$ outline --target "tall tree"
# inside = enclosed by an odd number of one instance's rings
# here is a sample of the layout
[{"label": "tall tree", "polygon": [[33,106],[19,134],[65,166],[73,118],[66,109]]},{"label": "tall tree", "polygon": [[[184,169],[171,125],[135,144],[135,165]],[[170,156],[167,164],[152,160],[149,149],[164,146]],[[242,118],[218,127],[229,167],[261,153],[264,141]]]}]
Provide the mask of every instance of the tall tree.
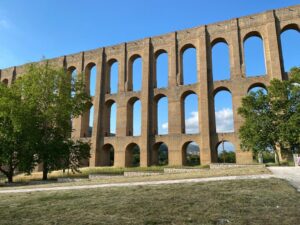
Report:
[{"label": "tall tree", "polygon": [[[32,121],[30,116],[32,112],[30,108],[22,101],[21,90],[17,86],[15,82],[10,87],[0,84],[0,172],[6,175],[8,182],[13,182],[14,173],[16,169],[23,171],[31,171],[34,166],[34,139],[33,139],[35,131],[32,126]],[[27,134],[33,134],[31,136]]]},{"label": "tall tree", "polygon": [[[31,117],[34,122],[34,126],[37,131],[35,137],[36,144],[35,148],[38,163],[42,163],[43,169],[43,179],[47,179],[48,173],[56,169],[61,169],[65,165],[63,162],[67,154],[71,153],[74,146],[78,146],[76,142],[71,142],[72,120],[83,114],[91,105],[91,98],[86,92],[83,76],[80,73],[75,80],[68,72],[61,68],[56,68],[46,63],[38,65],[33,64],[28,67],[27,71],[23,76],[21,82],[19,82],[19,88],[22,89],[22,99],[29,107],[35,109]],[[89,148],[85,145],[79,145],[76,152],[78,157],[89,158]],[[81,149],[85,153],[81,154]]]},{"label": "tall tree", "polygon": [[266,94],[261,91],[256,92],[252,92],[242,100],[242,106],[238,109],[238,113],[244,118],[244,123],[239,130],[239,134],[241,141],[241,147],[245,150],[251,150],[256,153],[262,151],[274,150],[279,161],[282,160],[281,153],[283,151],[290,153],[292,148],[299,146],[300,142],[300,90],[300,68],[293,68],[289,74],[289,79],[282,81],[275,79],[271,81],[269,86],[267,87],[268,91]]}]

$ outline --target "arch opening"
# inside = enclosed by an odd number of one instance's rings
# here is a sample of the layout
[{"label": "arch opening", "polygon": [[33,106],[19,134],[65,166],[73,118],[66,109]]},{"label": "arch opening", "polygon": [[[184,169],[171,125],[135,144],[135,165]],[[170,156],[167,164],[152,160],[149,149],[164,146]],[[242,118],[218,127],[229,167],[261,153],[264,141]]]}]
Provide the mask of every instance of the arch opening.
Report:
[{"label": "arch opening", "polygon": [[159,88],[164,88],[168,87],[168,53],[165,51],[161,51],[156,57],[156,69],[154,87]]},{"label": "arch opening", "polygon": [[[77,70],[76,68],[72,66],[73,67],[69,67],[67,71],[68,75],[70,76],[71,82],[72,87],[75,85],[76,79],[77,81],[77,77],[78,75]],[[76,93],[75,92],[73,89],[74,88],[72,88],[71,92],[71,96],[74,97]]]},{"label": "arch opening", "polygon": [[154,128],[154,133],[160,135],[164,135],[168,134],[168,98],[165,96],[163,95],[158,97],[160,98],[155,101],[154,114],[154,125],[156,125]]},{"label": "arch opening", "polygon": [[[88,112],[84,113],[83,118],[88,117],[88,121],[84,120],[83,123],[83,124],[85,127],[83,135],[83,137],[92,137],[93,130],[94,124],[94,106],[92,105],[90,109],[89,108]],[[88,115],[85,115],[86,114]]]},{"label": "arch opening", "polygon": [[234,130],[233,105],[232,107],[232,96],[230,92],[226,90],[219,90],[221,91],[217,92],[214,98],[215,114],[216,132],[219,133],[224,133],[233,132]]},{"label": "arch opening", "polygon": [[193,84],[198,82],[197,73],[197,54],[195,46],[189,45],[183,48],[181,56],[182,60],[181,64],[182,64],[182,79],[181,83],[183,83],[183,85],[188,85]]},{"label": "arch opening", "polygon": [[184,120],[182,129],[182,133],[189,134],[196,134],[200,132],[199,126],[199,122],[198,103],[198,96],[193,92],[189,92],[191,93],[184,94],[182,95],[181,110],[181,115],[183,120]]},{"label": "arch opening", "polygon": [[230,78],[230,69],[229,48],[227,43],[223,40],[220,40],[214,44],[212,48],[212,69],[213,81],[224,80],[229,80]]},{"label": "arch opening", "polygon": [[116,131],[117,113],[117,106],[115,102],[116,101],[110,100],[105,104],[104,125],[104,136],[116,136]]},{"label": "arch opening", "polygon": [[217,146],[218,161],[218,163],[236,163],[236,157],[235,148],[233,144],[230,142],[225,140],[220,142],[219,142]]},{"label": "arch opening", "polygon": [[107,63],[106,75],[105,80],[105,93],[108,94],[114,94],[118,92],[118,88],[119,66],[119,62],[115,59],[110,59]]},{"label": "arch opening", "polygon": [[300,40],[300,31],[297,25],[290,25],[283,29],[283,31],[280,36],[281,46],[282,58],[284,70],[285,72],[289,72],[292,67],[299,67],[300,63],[298,59],[300,58],[300,44],[299,46]]},{"label": "arch opening", "polygon": [[139,167],[140,165],[140,148],[137,144],[133,143],[131,143],[126,147],[125,156],[125,166],[128,167]]},{"label": "arch opening", "polygon": [[95,96],[96,86],[96,81],[97,71],[96,64],[94,63],[90,63],[86,66],[85,73],[85,81],[87,93],[91,96]]},{"label": "arch opening", "polygon": [[199,146],[196,142],[192,141],[185,143],[182,148],[182,165],[189,166],[195,166],[200,165],[200,150]]},{"label": "arch opening", "polygon": [[114,156],[115,152],[114,147],[110,144],[106,144],[103,146],[104,160],[104,166],[114,166],[114,158],[115,158]]},{"label": "arch opening", "polygon": [[255,76],[264,75],[266,74],[265,57],[264,50],[264,45],[262,37],[258,34],[247,37],[244,41],[244,58],[245,72],[247,77],[251,77]]},{"label": "arch opening", "polygon": [[136,97],[134,97],[130,99],[127,104],[127,128],[126,130],[127,136],[140,136],[141,134],[141,101]]},{"label": "arch opening", "polygon": [[152,165],[156,165],[163,166],[168,165],[168,146],[163,142],[159,142],[155,144],[154,144],[152,152]]},{"label": "arch opening", "polygon": [[246,93],[250,94],[252,91],[252,93],[256,93],[260,91],[265,95],[267,94],[267,90],[265,86],[266,85],[260,84],[253,84],[255,85],[251,85],[248,89],[248,92]]},{"label": "arch opening", "polygon": [[3,85],[8,86],[8,82],[9,84],[8,79],[3,79],[2,82]]},{"label": "arch opening", "polygon": [[131,69],[132,73],[131,76],[132,88],[130,88],[134,91],[140,91],[142,87],[142,60],[141,56],[137,55],[136,55],[131,58]]}]

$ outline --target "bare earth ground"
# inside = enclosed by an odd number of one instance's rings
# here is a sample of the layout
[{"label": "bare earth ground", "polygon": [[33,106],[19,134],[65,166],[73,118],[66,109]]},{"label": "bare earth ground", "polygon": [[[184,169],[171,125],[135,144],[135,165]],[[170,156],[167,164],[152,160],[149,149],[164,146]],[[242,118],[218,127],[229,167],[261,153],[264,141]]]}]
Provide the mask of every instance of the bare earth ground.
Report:
[{"label": "bare earth ground", "polygon": [[0,190],[0,194],[9,193],[21,193],[40,192],[57,191],[68,190],[91,189],[99,188],[120,187],[144,186],[153,185],[179,184],[186,183],[199,183],[215,181],[238,180],[242,180],[265,179],[269,179],[275,177],[272,175],[246,175],[242,176],[225,176],[221,177],[199,178],[189,179],[173,180],[151,181],[136,182],[118,183],[99,184],[89,185],[66,186],[64,187],[51,187],[29,188],[5,190]]},{"label": "bare earth ground", "polygon": [[[30,189],[56,187],[74,186],[87,185],[109,184],[116,183],[125,183],[151,181],[179,180],[183,179],[206,178],[213,177],[234,176],[253,175],[272,174],[269,170],[263,167],[240,167],[238,168],[233,168],[211,169],[203,169],[199,172],[182,173],[168,174],[164,174],[152,176],[134,177],[105,177],[98,179],[93,180],[85,179],[80,180],[76,182],[58,183],[59,182],[40,183],[39,185],[35,184],[31,184],[19,186],[8,187],[6,186],[0,187],[1,191],[7,190]],[[36,177],[36,174],[32,175]]]}]

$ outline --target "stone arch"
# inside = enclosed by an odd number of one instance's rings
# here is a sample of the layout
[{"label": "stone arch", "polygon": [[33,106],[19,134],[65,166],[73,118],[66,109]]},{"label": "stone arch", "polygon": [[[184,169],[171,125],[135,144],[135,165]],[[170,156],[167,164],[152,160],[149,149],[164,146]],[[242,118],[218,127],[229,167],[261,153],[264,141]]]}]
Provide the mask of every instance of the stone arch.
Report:
[{"label": "stone arch", "polygon": [[189,166],[193,166],[200,165],[200,150],[199,146],[196,142],[192,141],[187,141],[189,142],[185,142],[182,147],[182,165]]},{"label": "stone arch", "polygon": [[180,51],[180,63],[181,73],[182,75],[180,79],[180,84],[186,85],[193,84],[198,82],[197,71],[197,50],[195,46],[192,44],[190,43],[183,46]]},{"label": "stone arch", "polygon": [[118,60],[114,58],[111,59],[107,61],[107,66],[105,84],[105,89],[107,94],[114,94],[118,92],[118,88],[119,64]]},{"label": "stone arch", "polygon": [[8,79],[3,79],[2,82],[3,85],[8,86],[9,82]]},{"label": "stone arch", "polygon": [[248,93],[249,93],[254,89],[258,88],[263,89],[267,92],[267,88],[265,84],[263,83],[257,82],[252,84],[248,87],[247,92]]},{"label": "stone arch", "polygon": [[212,65],[212,79],[213,81],[224,80],[229,80],[230,78],[230,51],[228,43],[224,38],[215,38],[211,43],[211,51],[212,61],[211,59]]},{"label": "stone arch", "polygon": [[[134,112],[135,110],[135,104],[139,102],[139,104],[141,103],[140,99],[138,97],[134,96],[129,99],[127,103],[127,126],[126,130],[127,136],[139,136],[135,131],[134,123],[135,123],[138,118],[135,118]],[[141,126],[141,117],[138,122],[139,122]],[[137,115],[140,116],[142,116],[141,115]],[[141,114],[141,112],[139,113]]]},{"label": "stone arch", "polygon": [[211,40],[211,48],[213,48],[216,44],[220,43],[224,43],[228,45],[228,43],[226,39],[227,38],[220,37],[215,38],[212,42]]},{"label": "stone arch", "polygon": [[221,87],[217,87],[213,92],[213,96],[215,97],[215,96],[218,92],[225,91],[232,93],[231,92],[231,91],[229,87],[223,86],[219,86]]},{"label": "stone arch", "polygon": [[162,166],[164,165],[168,165],[168,146],[163,142],[158,142],[154,144],[152,150],[152,165],[158,165]]},{"label": "stone arch", "polygon": [[230,91],[225,89],[219,89],[218,92],[214,92],[214,101],[215,121],[215,128],[217,133],[221,133],[234,132],[234,125],[233,108],[233,104],[232,95]]},{"label": "stone arch", "polygon": [[87,93],[91,96],[94,96],[95,94],[95,90],[96,84],[95,86],[96,78],[96,72],[95,74],[96,64],[94,62],[90,62],[85,68],[85,81]]},{"label": "stone arch", "polygon": [[[86,91],[90,96],[94,96],[95,95],[96,71],[96,64],[92,62],[89,62],[85,68],[85,79]],[[88,108],[86,112],[84,112],[81,118],[81,127],[82,130],[81,135],[83,137],[91,137],[92,135],[93,126],[94,116],[94,108],[92,104],[91,107]]]},{"label": "stone arch", "polygon": [[261,33],[261,32],[254,30],[256,31],[251,31],[246,34],[245,35],[243,39],[243,42],[245,42],[248,38],[255,37],[261,38],[263,41],[263,37]]},{"label": "stone arch", "polygon": [[262,75],[264,75],[267,73],[266,70],[265,51],[264,46],[264,40],[261,34],[257,31],[253,31],[246,34],[243,40],[244,58],[244,63],[245,73],[247,77]]},{"label": "stone arch", "polygon": [[75,66],[71,66],[67,68],[67,72],[71,74],[76,70],[76,67]]},{"label": "stone arch", "polygon": [[235,146],[230,141],[226,140],[221,140],[223,141],[218,142],[216,146],[216,149],[218,157],[218,163],[236,163],[236,157]]},{"label": "stone arch", "polygon": [[153,133],[156,134],[162,135],[163,134],[167,134],[168,132],[168,98],[166,95],[162,94],[159,94],[154,97],[153,106],[153,129],[154,127]]},{"label": "stone arch", "polygon": [[131,143],[127,145],[125,152],[125,167],[136,167],[140,166],[140,147],[135,143]]},{"label": "stone arch", "polygon": [[[107,102],[106,100],[104,111],[104,136],[116,136],[116,130],[115,128],[117,120],[116,114],[116,110],[117,106],[115,101],[113,100],[108,100]],[[113,108],[114,107],[116,108]]]},{"label": "stone arch", "polygon": [[281,54],[282,66],[284,71],[287,72],[293,67],[298,66],[300,66],[299,60],[298,60],[300,56],[300,49],[299,45],[300,41],[300,29],[298,24],[292,23],[285,26],[281,29],[280,38]]},{"label": "stone arch", "polygon": [[295,30],[300,32],[300,26],[298,24],[294,23],[291,23],[286,25],[281,29],[280,33],[282,33],[286,31],[287,30]]},{"label": "stone arch", "polygon": [[102,166],[114,166],[115,152],[114,146],[112,144],[108,143],[104,145],[103,145],[102,149],[103,153],[103,159],[104,157],[103,161],[104,165]]},{"label": "stone arch", "polygon": [[194,91],[190,90],[188,90],[181,95],[181,111],[182,129],[182,133],[191,134],[198,133],[200,132],[199,121],[198,97],[198,96]]},{"label": "stone arch", "polygon": [[129,59],[129,66],[128,87],[129,91],[140,91],[142,87],[143,68],[143,64],[142,57],[138,54],[133,54]]},{"label": "stone arch", "polygon": [[168,69],[169,71],[168,64],[168,53],[166,50],[162,49],[156,51],[154,55],[155,58],[154,63],[154,68],[153,79],[154,83],[153,84],[154,88],[164,88],[168,87]]}]

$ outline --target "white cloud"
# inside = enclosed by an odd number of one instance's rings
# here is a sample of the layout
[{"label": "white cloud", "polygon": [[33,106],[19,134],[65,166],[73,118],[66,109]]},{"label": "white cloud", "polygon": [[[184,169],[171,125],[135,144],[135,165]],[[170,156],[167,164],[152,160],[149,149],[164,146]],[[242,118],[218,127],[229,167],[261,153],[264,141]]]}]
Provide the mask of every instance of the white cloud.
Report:
[{"label": "white cloud", "polygon": [[[199,132],[198,123],[198,112],[191,112],[190,117],[185,120],[186,128],[186,133],[197,133]],[[164,123],[161,126],[164,131],[167,131],[168,127],[168,122]]]},{"label": "white cloud", "polygon": [[[228,108],[224,108],[215,113],[216,118],[217,132],[233,132],[233,113],[232,109]],[[186,128],[186,133],[197,133],[199,132],[198,121],[198,112],[194,111],[195,112],[191,112],[190,117],[185,120]],[[164,131],[167,131],[168,127],[168,123],[163,123],[161,126]]]},{"label": "white cloud", "polygon": [[224,108],[215,113],[216,118],[217,132],[233,132],[233,113],[232,109],[228,108]]},{"label": "white cloud", "polygon": [[191,112],[190,117],[185,120],[186,128],[186,133],[199,133],[199,129],[198,116],[198,112],[194,111],[195,112]]},{"label": "white cloud", "polygon": [[6,29],[10,28],[10,23],[6,20],[4,19],[0,19],[0,29],[3,29],[1,28]]},{"label": "white cloud", "polygon": [[161,125],[162,129],[167,130],[168,128],[168,122],[167,122],[165,123],[164,123]]}]

